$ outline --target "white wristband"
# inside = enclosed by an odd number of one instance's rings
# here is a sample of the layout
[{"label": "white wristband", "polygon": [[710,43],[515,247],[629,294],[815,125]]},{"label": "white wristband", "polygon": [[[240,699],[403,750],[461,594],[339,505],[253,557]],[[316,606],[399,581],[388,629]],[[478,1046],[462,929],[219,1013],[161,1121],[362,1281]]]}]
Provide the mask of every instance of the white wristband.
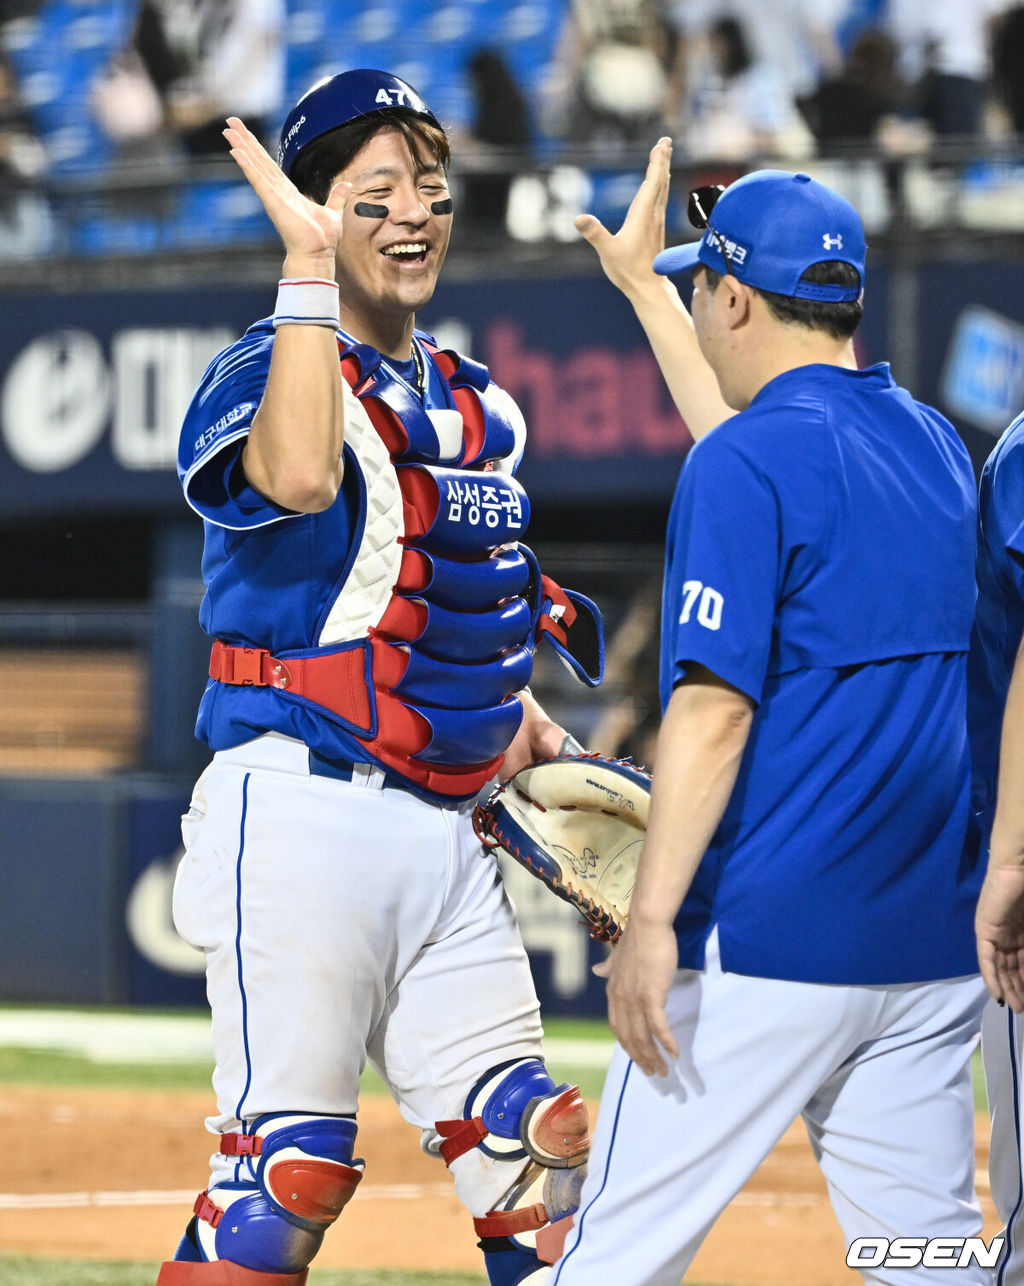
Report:
[{"label": "white wristband", "polygon": [[275,327],[284,324],[298,324],[326,326],[337,329],[340,321],[338,284],[334,281],[316,278],[303,279],[282,279],[279,283],[273,322]]}]

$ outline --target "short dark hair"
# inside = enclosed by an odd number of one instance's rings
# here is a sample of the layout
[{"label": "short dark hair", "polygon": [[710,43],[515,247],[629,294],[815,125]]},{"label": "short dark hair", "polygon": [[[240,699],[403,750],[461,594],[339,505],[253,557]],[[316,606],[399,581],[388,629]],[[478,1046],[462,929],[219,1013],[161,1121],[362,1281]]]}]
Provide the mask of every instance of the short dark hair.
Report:
[{"label": "short dark hair", "polygon": [[384,130],[392,129],[404,136],[412,156],[416,159],[416,141],[423,142],[436,159],[442,170],[447,172],[451,157],[447,136],[441,128],[413,114],[405,114],[400,109],[362,117],[344,124],[315,139],[304,148],[293,165],[290,178],[301,193],[319,204],[324,204],[338,174],[346,168],[371,137]]},{"label": "short dark hair", "polygon": [[[826,302],[792,297],[750,287],[764,298],[771,313],[777,320],[825,332],[835,339],[848,339],[855,333],[863,314],[862,299],[840,302]],[[816,284],[827,284],[854,287],[861,285],[859,272],[851,265],[841,261],[822,261],[811,265],[802,275],[800,279]],[[701,263],[704,269],[710,291],[714,291],[723,275]]]}]

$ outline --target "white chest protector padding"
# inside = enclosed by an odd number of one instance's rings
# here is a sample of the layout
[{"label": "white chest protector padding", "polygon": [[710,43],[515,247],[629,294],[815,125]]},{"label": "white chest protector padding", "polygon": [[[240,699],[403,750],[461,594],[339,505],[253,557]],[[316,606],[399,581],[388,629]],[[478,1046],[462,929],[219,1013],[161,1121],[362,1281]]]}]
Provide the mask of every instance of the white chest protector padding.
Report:
[{"label": "white chest protector padding", "polygon": [[[379,622],[390,600],[398,578],[403,547],[397,541],[404,531],[402,498],[396,470],[385,447],[361,404],[345,382],[344,386],[345,440],[356,456],[366,491],[365,521],[359,546],[351,571],[331,609],[317,643],[324,646],[364,638],[370,628]],[[347,468],[353,464],[348,456]]]}]

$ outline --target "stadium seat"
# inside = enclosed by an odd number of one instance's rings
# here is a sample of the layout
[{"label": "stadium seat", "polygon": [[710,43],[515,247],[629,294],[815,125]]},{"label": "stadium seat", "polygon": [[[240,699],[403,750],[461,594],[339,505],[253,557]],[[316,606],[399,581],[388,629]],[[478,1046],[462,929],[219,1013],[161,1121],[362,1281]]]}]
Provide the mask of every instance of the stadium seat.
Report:
[{"label": "stadium seat", "polygon": [[276,235],[258,197],[246,183],[228,180],[202,180],[186,184],[179,195],[177,210],[166,226],[165,237],[167,244],[182,248],[206,246],[272,243]]}]

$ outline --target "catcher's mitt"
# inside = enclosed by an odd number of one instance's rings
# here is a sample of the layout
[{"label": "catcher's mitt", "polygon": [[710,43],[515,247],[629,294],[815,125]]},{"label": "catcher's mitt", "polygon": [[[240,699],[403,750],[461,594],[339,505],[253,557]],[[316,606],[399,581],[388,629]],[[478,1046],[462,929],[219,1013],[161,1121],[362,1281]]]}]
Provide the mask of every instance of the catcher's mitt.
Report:
[{"label": "catcher's mitt", "polygon": [[474,829],[484,844],[507,851],[556,893],[579,910],[592,936],[614,944],[625,924],[648,819],[650,775],[628,761],[610,759],[599,755],[565,755],[531,764],[514,775],[473,812]]}]

